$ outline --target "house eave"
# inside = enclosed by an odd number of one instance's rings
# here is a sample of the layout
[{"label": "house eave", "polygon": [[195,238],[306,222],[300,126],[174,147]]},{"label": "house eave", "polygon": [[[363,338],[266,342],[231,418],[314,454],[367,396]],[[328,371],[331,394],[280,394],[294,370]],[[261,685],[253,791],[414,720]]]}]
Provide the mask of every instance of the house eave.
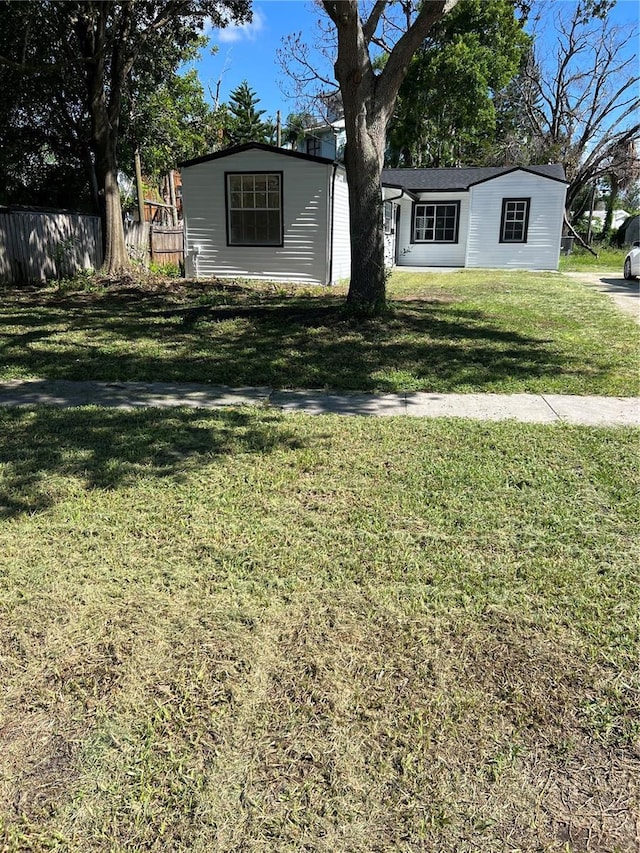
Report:
[{"label": "house eave", "polygon": [[[400,199],[405,195],[409,197],[413,201],[419,200],[412,190],[409,189],[398,184],[388,183],[384,182],[382,185],[383,189],[388,189],[400,191],[400,195],[396,198]],[[396,199],[384,199],[387,200],[398,200]]]},{"label": "house eave", "polygon": [[506,169],[505,171],[495,175],[482,178],[469,184],[469,188],[512,174],[515,172],[519,171],[527,173],[543,179],[550,180],[567,185],[570,183],[565,179],[536,170],[536,169],[523,166],[516,166]]},{"label": "house eave", "polygon": [[[545,165],[531,166],[495,167],[496,171],[492,174],[486,175],[487,168],[481,167],[460,167],[460,175],[456,175],[457,170],[453,167],[444,169],[422,169],[416,168],[406,169],[406,183],[404,181],[405,175],[399,174],[405,171],[404,169],[389,169],[393,174],[388,176],[393,180],[388,181],[389,186],[403,187],[406,191],[421,195],[429,194],[456,193],[468,193],[474,186],[500,178],[518,171],[526,173],[542,179],[549,180],[567,185],[569,181],[557,174],[551,174],[544,171]],[[425,180],[426,175],[433,176],[438,173],[443,185],[433,186],[439,181]],[[472,171],[485,172],[485,174],[474,179]],[[560,164],[549,164],[550,168],[561,169]],[[445,181],[441,180],[444,173],[449,173]],[[419,185],[425,183],[432,184],[431,186]],[[383,186],[387,184],[383,177]]]},{"label": "house eave", "polygon": [[330,165],[336,162],[332,159],[318,156],[266,144],[254,142],[250,142],[234,146],[209,154],[181,162],[177,165],[182,169],[231,156],[247,151],[254,150],[277,154],[282,156],[294,158],[325,165]]}]

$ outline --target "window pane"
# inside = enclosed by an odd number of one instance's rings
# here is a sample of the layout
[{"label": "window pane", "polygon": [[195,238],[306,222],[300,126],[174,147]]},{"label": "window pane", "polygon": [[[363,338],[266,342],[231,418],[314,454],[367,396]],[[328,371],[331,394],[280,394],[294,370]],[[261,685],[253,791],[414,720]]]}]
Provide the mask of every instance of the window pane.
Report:
[{"label": "window pane", "polygon": [[270,211],[268,214],[268,242],[273,243],[279,243],[281,239],[281,234],[280,215],[279,211]]},{"label": "window pane", "polygon": [[243,213],[244,223],[243,231],[244,235],[244,242],[249,243],[259,242],[257,235],[258,229],[257,216],[254,211],[246,211]]},{"label": "window pane", "polygon": [[232,211],[230,217],[230,243],[239,243],[243,242],[242,237],[242,215],[240,212]]},{"label": "window pane", "polygon": [[234,245],[280,245],[282,238],[282,220],[281,213],[280,176],[273,174],[228,175],[229,194],[228,199],[229,231],[229,242]]},{"label": "window pane", "polygon": [[457,204],[448,203],[416,204],[415,211],[414,228],[415,240],[426,242],[455,242],[458,210]]},{"label": "window pane", "polygon": [[503,207],[502,241],[506,242],[526,242],[527,237],[526,232],[526,225],[528,216],[529,204],[529,200],[504,200]]}]

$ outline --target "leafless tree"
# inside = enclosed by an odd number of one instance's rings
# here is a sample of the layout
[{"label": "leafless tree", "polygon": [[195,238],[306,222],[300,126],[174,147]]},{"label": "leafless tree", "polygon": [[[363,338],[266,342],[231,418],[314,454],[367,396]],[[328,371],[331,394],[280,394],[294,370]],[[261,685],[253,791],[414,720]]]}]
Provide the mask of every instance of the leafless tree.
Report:
[{"label": "leafless tree", "polygon": [[536,38],[533,57],[522,74],[521,99],[524,120],[527,126],[531,160],[563,162],[568,180],[567,209],[571,209],[577,197],[585,187],[605,176],[615,175],[624,183],[624,175],[634,168],[634,142],[638,140],[640,132],[638,83],[639,79],[637,54],[633,48],[638,38],[638,27],[623,28],[612,25],[609,13],[612,4],[581,0],[572,4],[562,3],[547,5],[544,17],[552,22],[555,39]]}]

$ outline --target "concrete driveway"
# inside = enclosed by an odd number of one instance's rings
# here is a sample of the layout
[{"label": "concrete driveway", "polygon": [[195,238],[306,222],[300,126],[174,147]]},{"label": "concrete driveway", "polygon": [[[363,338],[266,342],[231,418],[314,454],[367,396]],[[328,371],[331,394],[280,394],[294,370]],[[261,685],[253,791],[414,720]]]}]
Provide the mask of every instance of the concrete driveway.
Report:
[{"label": "concrete driveway", "polygon": [[582,282],[588,286],[608,295],[622,311],[631,315],[638,324],[640,324],[640,284],[638,280],[627,281],[621,276],[583,272],[565,272],[564,275]]}]

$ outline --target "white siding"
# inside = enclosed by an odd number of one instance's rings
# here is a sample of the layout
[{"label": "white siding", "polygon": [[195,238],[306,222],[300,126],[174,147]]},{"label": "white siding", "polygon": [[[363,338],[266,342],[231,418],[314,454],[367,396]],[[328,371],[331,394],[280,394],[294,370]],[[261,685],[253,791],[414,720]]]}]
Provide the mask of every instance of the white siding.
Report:
[{"label": "white siding", "polygon": [[[471,187],[471,205],[466,262],[467,267],[545,269],[554,270],[558,268],[566,184],[522,171],[516,171]],[[500,243],[500,232],[503,198],[531,198],[530,206],[527,243]]]},{"label": "white siding", "polygon": [[[318,283],[327,283],[328,194],[331,166],[261,150],[249,150],[186,167],[182,171],[187,275],[258,278],[267,280]],[[225,172],[266,171],[283,172],[283,203],[284,245],[280,247],[227,246],[225,195]],[[197,272],[194,251],[194,246],[201,246],[197,258]]]},{"label": "white siding", "polygon": [[[413,223],[413,205],[410,198],[403,198],[400,202],[400,219],[398,229],[398,266],[463,266],[465,261],[469,205],[469,193],[436,192],[438,193],[419,193],[419,202],[460,202],[458,238],[456,243],[411,243]],[[387,196],[391,198],[389,189]]]},{"label": "white siding", "polygon": [[333,211],[332,234],[333,260],[331,268],[331,283],[335,283],[350,277],[351,256],[349,214],[349,196],[345,169],[339,166],[336,171],[333,187]]}]

